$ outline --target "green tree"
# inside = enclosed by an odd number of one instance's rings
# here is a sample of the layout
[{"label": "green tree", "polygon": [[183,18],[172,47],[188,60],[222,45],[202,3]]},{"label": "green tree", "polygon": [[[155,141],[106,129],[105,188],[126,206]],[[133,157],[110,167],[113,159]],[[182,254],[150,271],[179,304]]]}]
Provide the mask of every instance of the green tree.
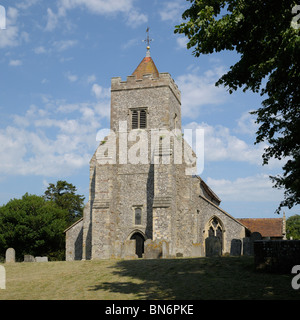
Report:
[{"label": "green tree", "polygon": [[57,204],[60,208],[64,209],[67,213],[66,220],[69,226],[70,225],[80,218],[81,218],[83,214],[84,202],[85,197],[81,195],[76,194],[77,188],[71,184],[64,181],[59,180],[56,184],[50,183],[46,191],[45,192],[44,196],[46,200],[51,201]]},{"label": "green tree", "polygon": [[294,240],[300,240],[300,215],[294,215],[290,217],[286,220],[287,239],[290,239],[291,236]]},{"label": "green tree", "polygon": [[42,256],[46,255],[53,259],[57,259],[61,260],[64,258],[65,244],[65,236],[63,232],[67,225],[65,219],[66,211],[58,207],[55,203],[47,201],[42,196],[30,195],[26,193],[21,199],[12,199],[7,204],[0,207],[0,256],[4,256],[6,248],[13,247],[16,251],[17,259],[22,259],[24,254],[30,254],[36,256]]},{"label": "green tree", "polygon": [[175,33],[184,33],[189,39],[187,48],[194,48],[193,54],[198,57],[202,54],[209,54],[226,50],[234,50],[240,54],[240,59],[217,81],[216,86],[224,85],[231,93],[239,88],[259,93],[265,97],[260,108],[253,112],[257,117],[256,121],[260,126],[257,132],[256,143],[266,141],[270,145],[265,150],[263,156],[263,164],[267,164],[271,158],[285,159],[282,175],[270,177],[274,183],[274,188],[284,188],[284,198],[280,203],[277,212],[284,206],[291,208],[295,205],[300,203],[300,81],[300,50],[299,21],[295,23],[295,16],[292,11],[298,1],[285,0],[189,0],[192,4],[190,8],[183,13],[183,18],[187,21],[175,27]]}]

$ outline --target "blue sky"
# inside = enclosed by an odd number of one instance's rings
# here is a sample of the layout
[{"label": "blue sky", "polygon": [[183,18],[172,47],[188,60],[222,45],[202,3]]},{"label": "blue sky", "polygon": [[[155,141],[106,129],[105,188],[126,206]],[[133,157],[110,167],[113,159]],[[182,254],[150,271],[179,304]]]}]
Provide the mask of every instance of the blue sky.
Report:
[{"label": "blue sky", "polygon": [[[248,112],[258,108],[262,99],[258,94],[237,92],[231,95],[222,87],[216,88],[213,83],[239,58],[234,52],[226,52],[195,58],[190,50],[186,50],[186,39],[181,35],[174,34],[174,26],[181,22],[181,14],[190,3],[183,0],[57,0],[53,1],[31,0],[8,1],[1,0],[0,4],[6,8],[6,30],[0,30],[0,206],[13,198],[20,198],[25,192],[42,195],[48,184],[61,179],[74,184],[80,193],[88,199],[89,179],[89,161],[97,146],[96,135],[100,129],[109,128],[110,96],[110,82],[112,77],[120,76],[124,81],[134,70],[146,54],[145,43],[141,42],[146,36],[146,28],[150,26],[150,37],[155,40],[151,43],[151,55],[159,71],[170,73],[182,92],[182,123],[184,128],[205,128],[205,164],[201,176],[222,200],[221,207],[236,218],[251,217],[278,217],[274,212],[283,196],[283,191],[274,189],[268,175],[280,174],[283,162],[272,160],[268,166],[262,166],[261,155],[266,144],[254,145],[256,129],[255,118]],[[298,207],[285,211],[287,217],[300,212]]]}]

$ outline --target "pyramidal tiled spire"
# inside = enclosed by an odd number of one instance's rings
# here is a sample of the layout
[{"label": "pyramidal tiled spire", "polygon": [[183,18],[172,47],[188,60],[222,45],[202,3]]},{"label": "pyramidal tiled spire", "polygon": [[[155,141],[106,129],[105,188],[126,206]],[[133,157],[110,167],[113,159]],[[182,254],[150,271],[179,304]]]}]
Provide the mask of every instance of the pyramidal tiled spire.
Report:
[{"label": "pyramidal tiled spire", "polygon": [[152,41],[153,40],[149,38],[149,26],[146,31],[147,33],[147,39],[143,41],[147,42],[147,50],[145,58],[143,59],[135,70],[132,75],[136,75],[136,79],[143,79],[143,75],[146,74],[153,74],[151,75],[155,78],[157,78],[159,77],[159,73],[157,68],[154,62],[151,57],[150,52],[150,41]]}]

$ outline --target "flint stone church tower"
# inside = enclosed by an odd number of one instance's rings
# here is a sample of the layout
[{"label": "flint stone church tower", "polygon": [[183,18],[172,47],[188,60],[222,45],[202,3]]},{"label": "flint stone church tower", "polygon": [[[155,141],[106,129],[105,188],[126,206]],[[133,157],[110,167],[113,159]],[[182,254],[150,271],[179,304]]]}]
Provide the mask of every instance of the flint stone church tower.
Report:
[{"label": "flint stone church tower", "polygon": [[[147,54],[127,81],[123,81],[118,77],[111,79],[111,133],[101,142],[90,162],[90,183],[89,200],[85,207],[83,218],[78,221],[66,230],[66,260],[125,258],[143,258],[205,256],[207,249],[205,245],[207,238],[212,237],[218,238],[222,255],[230,251],[233,238],[241,240],[246,236],[247,229],[244,225],[219,207],[221,200],[198,175],[191,175],[190,171],[196,164],[185,160],[183,150],[188,150],[192,158],[196,156],[181,134],[181,93],[169,73],[159,73],[147,47]],[[170,140],[169,144],[164,144],[164,140]],[[182,152],[176,152],[181,147]]]}]

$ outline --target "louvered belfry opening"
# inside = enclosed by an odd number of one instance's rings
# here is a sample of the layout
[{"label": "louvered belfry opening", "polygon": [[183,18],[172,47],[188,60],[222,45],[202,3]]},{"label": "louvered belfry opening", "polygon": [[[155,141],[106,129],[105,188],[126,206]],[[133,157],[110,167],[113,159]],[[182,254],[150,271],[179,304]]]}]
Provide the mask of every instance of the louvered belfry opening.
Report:
[{"label": "louvered belfry opening", "polygon": [[132,129],[146,129],[147,127],[147,114],[146,110],[133,110],[132,113]]},{"label": "louvered belfry opening", "polygon": [[146,127],[146,119],[147,121],[146,116],[146,111],[144,110],[140,110],[140,127],[141,129],[145,129]]},{"label": "louvered belfry opening", "polygon": [[137,129],[139,128],[138,123],[139,121],[138,120],[139,116],[138,118],[138,112],[137,110],[133,110],[132,113],[132,129]]}]

